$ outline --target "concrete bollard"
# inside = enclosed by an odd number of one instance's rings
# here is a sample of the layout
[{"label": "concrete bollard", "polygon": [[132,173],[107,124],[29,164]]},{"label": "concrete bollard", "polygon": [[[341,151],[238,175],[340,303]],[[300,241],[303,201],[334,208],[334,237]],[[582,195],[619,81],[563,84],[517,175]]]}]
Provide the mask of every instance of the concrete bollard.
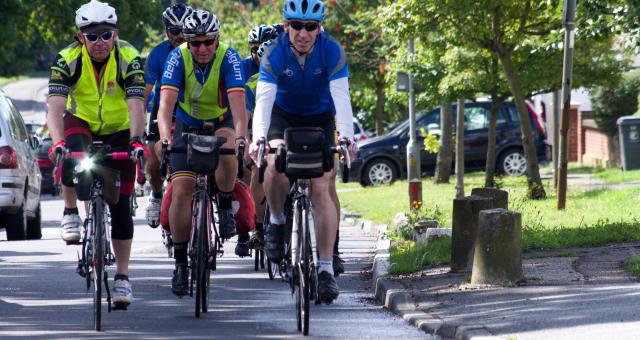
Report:
[{"label": "concrete bollard", "polygon": [[428,242],[427,234],[427,230],[438,227],[438,220],[425,220],[415,223],[414,227],[413,236],[413,240],[418,244],[427,244]]},{"label": "concrete bollard", "polygon": [[451,237],[452,231],[450,228],[428,228],[426,232],[426,234],[427,244],[428,244],[439,239],[441,239],[445,237]]},{"label": "concrete bollard", "polygon": [[493,200],[491,198],[476,196],[468,196],[462,198],[454,199],[453,206],[452,233],[451,272],[459,272],[470,271],[473,263],[473,248],[477,232],[478,220],[478,216],[481,210],[491,209]]},{"label": "concrete bollard", "polygon": [[521,213],[499,208],[481,211],[479,215],[479,227],[476,240],[471,280],[471,284],[492,284],[507,285],[516,283],[522,279],[522,240]]},{"label": "concrete bollard", "polygon": [[471,194],[471,195],[485,197],[489,197],[493,199],[493,208],[499,208],[508,209],[508,192],[503,190],[492,188],[473,188]]}]

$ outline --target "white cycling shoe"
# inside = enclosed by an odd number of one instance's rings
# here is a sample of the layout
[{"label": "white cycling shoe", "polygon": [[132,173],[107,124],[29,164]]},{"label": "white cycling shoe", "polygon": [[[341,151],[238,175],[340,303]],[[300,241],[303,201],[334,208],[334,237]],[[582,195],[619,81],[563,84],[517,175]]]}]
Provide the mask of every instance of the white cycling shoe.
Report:
[{"label": "white cycling shoe", "polygon": [[150,196],[146,210],[146,219],[147,223],[150,227],[155,228],[159,226],[160,220],[160,214],[162,199],[158,199]]},{"label": "white cycling shoe", "polygon": [[122,309],[126,309],[131,303],[133,299],[132,290],[131,285],[129,281],[124,279],[116,279],[114,282],[112,293],[113,291],[113,302],[116,308]]},{"label": "white cycling shoe", "polygon": [[78,214],[68,214],[64,215],[61,221],[61,236],[64,241],[68,243],[76,243],[80,242],[82,235],[82,231],[83,225],[82,220]]}]

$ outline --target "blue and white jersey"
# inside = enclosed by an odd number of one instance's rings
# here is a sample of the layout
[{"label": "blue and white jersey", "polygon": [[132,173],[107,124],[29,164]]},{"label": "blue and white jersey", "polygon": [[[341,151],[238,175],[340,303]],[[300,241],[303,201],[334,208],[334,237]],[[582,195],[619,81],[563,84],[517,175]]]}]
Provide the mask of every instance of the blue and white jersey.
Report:
[{"label": "blue and white jersey", "polygon": [[150,112],[155,108],[159,107],[160,93],[160,83],[164,69],[165,62],[169,53],[174,49],[169,40],[165,40],[154,47],[149,54],[146,62],[144,78],[145,84],[154,86],[154,90],[149,97],[146,106]]},{"label": "blue and white jersey", "polygon": [[287,113],[297,115],[314,115],[333,110],[333,102],[330,91],[330,81],[349,76],[345,52],[339,43],[325,32],[321,32],[317,37],[311,54],[306,56],[303,70],[290,46],[288,34],[281,34],[266,48],[261,61],[259,76],[259,81],[277,84],[277,93],[274,103]]},{"label": "blue and white jersey", "polygon": [[244,79],[248,81],[253,75],[258,73],[259,71],[259,65],[256,65],[253,60],[251,56],[247,57],[241,61],[241,68],[243,73]]}]

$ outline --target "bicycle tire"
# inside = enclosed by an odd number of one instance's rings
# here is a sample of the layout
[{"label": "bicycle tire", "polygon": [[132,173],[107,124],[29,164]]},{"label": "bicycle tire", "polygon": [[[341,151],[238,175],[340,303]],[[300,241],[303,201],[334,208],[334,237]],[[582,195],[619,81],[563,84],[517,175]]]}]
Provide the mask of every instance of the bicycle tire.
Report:
[{"label": "bicycle tire", "polygon": [[308,203],[305,201],[302,202],[302,233],[301,243],[302,247],[300,248],[301,262],[300,260],[302,276],[301,274],[302,300],[301,312],[302,324],[302,332],[305,336],[309,334],[309,323],[310,287],[310,278],[312,258],[310,242],[311,242],[309,233],[308,210]]},{"label": "bicycle tire", "polygon": [[93,244],[92,249],[92,258],[91,260],[94,267],[93,273],[94,295],[94,326],[96,331],[101,331],[101,320],[102,284],[104,268],[104,233],[103,214],[104,216],[102,199],[98,197],[94,200],[93,215],[92,217],[94,225],[93,232],[94,234],[92,240]]},{"label": "bicycle tire", "polygon": [[259,271],[260,267],[260,259],[261,253],[260,255],[261,250],[259,248],[255,248],[257,249],[254,249],[254,271]]},{"label": "bicycle tire", "polygon": [[[215,216],[213,212],[213,204],[210,200],[207,209],[207,215],[206,224],[203,235],[204,253],[204,264],[203,271],[204,279],[202,289],[202,313],[208,313],[208,306],[210,298],[209,290],[210,286],[210,279],[211,271],[216,269],[216,265],[218,244],[218,240],[212,230],[212,226],[215,226]],[[213,249],[212,246],[212,238],[213,240]]]},{"label": "bicycle tire", "polygon": [[195,314],[196,318],[199,318],[202,310],[203,295],[205,258],[204,249],[204,239],[203,235],[206,227],[206,218],[204,206],[205,206],[205,199],[199,194],[196,213],[196,226],[197,230],[196,237],[194,244],[196,246],[195,251],[195,260],[192,266],[194,271],[196,280],[195,285]]}]

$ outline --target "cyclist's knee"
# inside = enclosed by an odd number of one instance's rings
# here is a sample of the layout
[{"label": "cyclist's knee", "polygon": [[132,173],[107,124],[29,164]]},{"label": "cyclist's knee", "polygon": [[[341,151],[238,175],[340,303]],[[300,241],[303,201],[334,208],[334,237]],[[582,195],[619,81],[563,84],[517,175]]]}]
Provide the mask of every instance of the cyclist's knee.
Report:
[{"label": "cyclist's knee", "polygon": [[128,240],[133,238],[133,224],[130,207],[130,196],[126,195],[120,195],[117,204],[110,206],[112,230],[112,239],[123,240]]}]

